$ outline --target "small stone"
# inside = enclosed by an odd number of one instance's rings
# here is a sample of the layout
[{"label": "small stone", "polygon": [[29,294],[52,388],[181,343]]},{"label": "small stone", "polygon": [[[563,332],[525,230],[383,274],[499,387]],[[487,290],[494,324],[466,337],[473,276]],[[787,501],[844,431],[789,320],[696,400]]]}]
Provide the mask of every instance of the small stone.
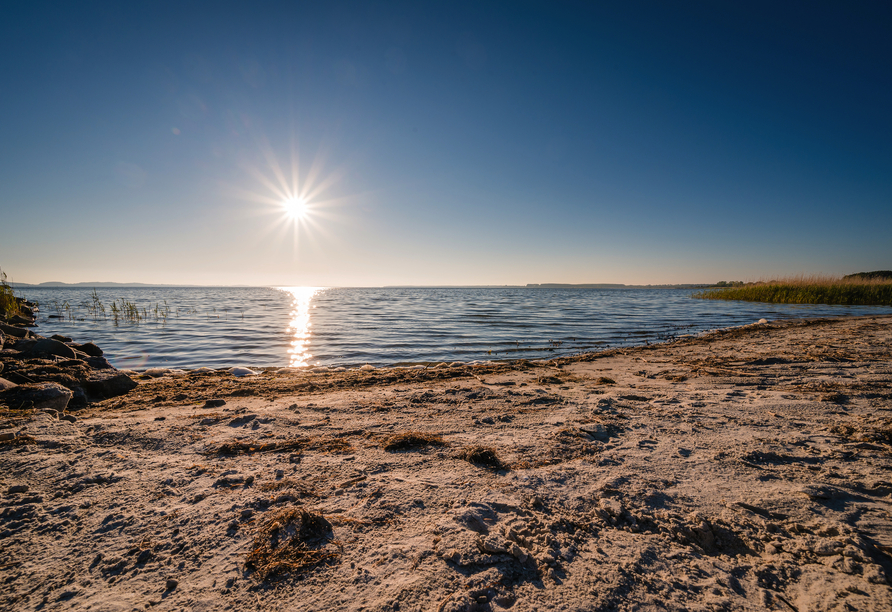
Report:
[{"label": "small stone", "polygon": [[243,520],[249,519],[253,514],[255,512],[251,509],[249,508],[247,509],[243,509],[240,514],[240,518]]},{"label": "small stone", "polygon": [[275,477],[278,481],[284,477],[284,470],[280,469],[276,469],[278,470],[275,470]]},{"label": "small stone", "polygon": [[13,494],[24,493],[28,491],[29,487],[23,484],[13,485],[8,488],[7,494]]},{"label": "small stone", "polygon": [[104,355],[102,349],[92,342],[88,342],[88,343],[76,345],[75,349],[76,348],[82,352],[92,357],[100,357]]},{"label": "small stone", "polygon": [[255,481],[255,476],[251,475],[245,479],[244,484],[246,486],[252,486]]},{"label": "small stone", "polygon": [[204,404],[204,408],[210,408],[221,407],[226,404],[225,400],[221,399],[207,399]]},{"label": "small stone", "polygon": [[72,423],[74,423],[78,420],[76,416],[69,414],[63,414],[59,416],[59,419],[62,420]]},{"label": "small stone", "polygon": [[171,591],[177,588],[178,584],[178,580],[171,578],[166,580],[165,586],[165,590],[167,591]]}]

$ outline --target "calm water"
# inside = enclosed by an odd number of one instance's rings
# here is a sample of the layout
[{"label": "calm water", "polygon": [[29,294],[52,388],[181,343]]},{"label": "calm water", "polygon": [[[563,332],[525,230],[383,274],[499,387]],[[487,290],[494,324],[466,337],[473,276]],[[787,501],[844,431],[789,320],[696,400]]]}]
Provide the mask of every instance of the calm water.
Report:
[{"label": "calm water", "polygon": [[[540,288],[420,289],[206,288],[120,288],[96,290],[106,315],[88,310],[92,290],[67,288],[23,289],[24,296],[41,304],[37,332],[47,336],[58,333],[80,341],[95,341],[113,364],[121,368],[180,367],[347,365],[538,358],[662,340],[685,334],[755,322],[760,318],[779,319],[892,312],[892,308],[754,304],[690,299],[690,290],[660,289],[546,289]],[[137,323],[112,315],[111,303],[121,299],[135,304],[146,317]]]}]

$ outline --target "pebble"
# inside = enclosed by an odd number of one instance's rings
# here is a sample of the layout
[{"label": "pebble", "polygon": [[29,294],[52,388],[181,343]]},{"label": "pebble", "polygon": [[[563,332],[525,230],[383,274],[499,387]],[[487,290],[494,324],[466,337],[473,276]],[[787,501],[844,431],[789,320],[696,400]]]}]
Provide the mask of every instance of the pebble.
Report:
[{"label": "pebble", "polygon": [[240,367],[235,367],[228,370],[233,376],[238,377],[257,375],[258,373],[248,368]]},{"label": "pebble", "polygon": [[13,485],[8,488],[7,494],[12,494],[23,493],[27,492],[30,488],[26,485],[20,484],[18,485]]},{"label": "pebble", "polygon": [[178,585],[178,580],[171,578],[167,580],[165,586],[165,590],[168,591],[174,590]]}]

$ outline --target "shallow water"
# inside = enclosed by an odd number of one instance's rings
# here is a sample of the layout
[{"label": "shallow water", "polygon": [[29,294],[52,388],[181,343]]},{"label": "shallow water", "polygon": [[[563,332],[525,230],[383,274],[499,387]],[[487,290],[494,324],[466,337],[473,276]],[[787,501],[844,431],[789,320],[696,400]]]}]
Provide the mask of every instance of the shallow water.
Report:
[{"label": "shallow water", "polygon": [[[58,333],[82,342],[94,340],[113,364],[121,368],[266,366],[349,365],[539,358],[663,340],[707,330],[751,323],[763,318],[767,320],[861,314],[890,314],[890,307],[761,304],[691,299],[691,290],[666,289],[433,288],[245,288],[191,287],[187,288],[120,288],[96,290],[106,314],[89,311],[92,290],[76,288],[26,288],[19,293],[40,303],[37,333],[47,336]],[[137,323],[111,313],[111,303],[122,299],[135,304],[146,317]],[[166,317],[161,314],[165,303],[169,311]]]}]

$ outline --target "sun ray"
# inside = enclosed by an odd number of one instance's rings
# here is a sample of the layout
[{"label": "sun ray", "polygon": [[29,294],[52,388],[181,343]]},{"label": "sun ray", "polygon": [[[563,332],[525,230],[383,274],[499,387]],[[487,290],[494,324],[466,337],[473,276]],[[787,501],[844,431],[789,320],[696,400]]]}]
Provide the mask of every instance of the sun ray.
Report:
[{"label": "sun ray", "polygon": [[332,194],[347,174],[343,166],[330,170],[326,169],[329,148],[323,142],[316,153],[301,163],[299,142],[293,130],[287,149],[290,159],[284,159],[276,154],[276,150],[264,136],[255,136],[256,158],[252,161],[244,159],[240,166],[256,187],[250,188],[240,185],[232,185],[224,189],[228,196],[253,203],[244,211],[247,216],[260,216],[269,218],[270,224],[265,224],[258,238],[258,247],[268,251],[271,256],[290,256],[296,265],[295,272],[304,269],[309,254],[320,252],[338,241],[331,225],[348,222],[344,209],[355,197]]}]

